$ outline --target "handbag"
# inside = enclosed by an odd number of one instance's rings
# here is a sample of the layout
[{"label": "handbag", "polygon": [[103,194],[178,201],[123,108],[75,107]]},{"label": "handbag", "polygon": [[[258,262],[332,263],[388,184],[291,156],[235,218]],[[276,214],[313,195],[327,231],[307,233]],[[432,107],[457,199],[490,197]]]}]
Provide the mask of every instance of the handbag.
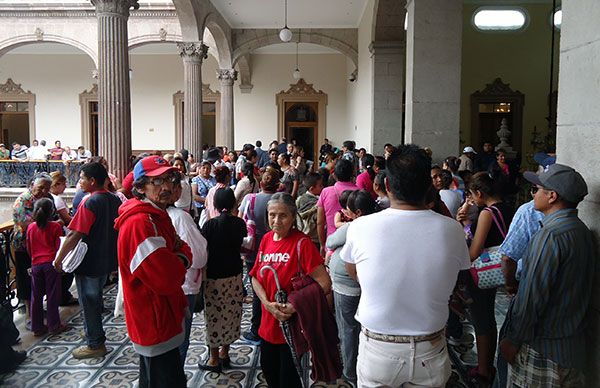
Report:
[{"label": "handbag", "polygon": [[[499,287],[504,285],[505,281],[502,269],[502,263],[501,259],[503,255],[500,251],[500,246],[495,246],[484,249],[477,259],[471,264],[470,272],[476,286],[482,289],[490,289]],[[495,206],[484,208],[485,211],[490,211],[494,222],[504,239],[506,238],[507,230],[506,224],[500,211]],[[493,210],[497,210],[502,226],[500,223]]]},{"label": "handbag", "polygon": [[249,208],[247,212],[244,212],[244,216],[243,219],[246,223],[247,235],[243,240],[241,248],[241,253],[251,253],[255,251],[256,239],[256,227],[254,210],[256,198],[256,194],[252,194],[250,198]]}]

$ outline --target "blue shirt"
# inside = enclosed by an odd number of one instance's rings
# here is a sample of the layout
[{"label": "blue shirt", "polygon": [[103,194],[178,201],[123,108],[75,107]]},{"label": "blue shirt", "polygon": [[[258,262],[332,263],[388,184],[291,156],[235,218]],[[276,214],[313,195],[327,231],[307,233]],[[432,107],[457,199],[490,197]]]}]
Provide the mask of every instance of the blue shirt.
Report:
[{"label": "blue shirt", "polygon": [[542,228],[532,237],[531,242],[523,258],[523,270],[519,288],[507,315],[507,327],[506,338],[516,345],[526,343],[544,357],[553,361],[562,367],[582,369],[585,363],[586,353],[585,326],[584,321],[591,297],[596,257],[592,233],[578,217],[576,209],[563,209],[544,217]]},{"label": "blue shirt", "polygon": [[[208,192],[212,187],[216,185],[216,179],[211,176],[210,178],[206,179],[198,175],[192,179],[192,185],[197,185],[198,193],[200,197],[206,198]],[[194,201],[196,207],[202,209],[205,207],[205,204],[200,202]]]},{"label": "blue shirt", "polygon": [[519,280],[522,267],[522,259],[532,237],[541,227],[541,222],[544,217],[543,213],[537,211],[534,207],[534,200],[521,205],[515,214],[506,237],[500,248],[500,252],[518,263],[516,277]]}]

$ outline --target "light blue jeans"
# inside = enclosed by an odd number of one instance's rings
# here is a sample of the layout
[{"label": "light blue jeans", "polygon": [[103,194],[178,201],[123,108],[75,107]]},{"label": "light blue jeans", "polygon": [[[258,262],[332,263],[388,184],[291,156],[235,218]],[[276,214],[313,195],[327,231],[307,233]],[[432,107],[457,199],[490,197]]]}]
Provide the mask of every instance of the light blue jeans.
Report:
[{"label": "light blue jeans", "polygon": [[102,323],[103,299],[103,288],[107,279],[107,275],[97,276],[92,276],[76,275],[75,278],[79,298],[79,302],[82,307],[84,315],[84,326],[88,347],[95,349],[103,345],[106,339]]},{"label": "light blue jeans", "polygon": [[354,317],[356,313],[361,296],[349,296],[338,293],[334,291],[334,298],[335,314],[339,337],[343,364],[343,377],[350,382],[356,383],[357,379],[357,374],[356,370],[360,332],[361,328],[360,324]]}]

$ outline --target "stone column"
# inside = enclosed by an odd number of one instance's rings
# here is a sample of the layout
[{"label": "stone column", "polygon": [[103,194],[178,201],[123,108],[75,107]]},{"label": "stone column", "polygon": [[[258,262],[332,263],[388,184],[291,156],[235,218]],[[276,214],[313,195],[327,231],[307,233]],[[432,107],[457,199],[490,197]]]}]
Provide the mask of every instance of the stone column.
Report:
[{"label": "stone column", "polygon": [[221,103],[220,108],[221,125],[216,137],[217,144],[226,146],[230,149],[234,149],[235,145],[234,140],[234,121],[233,98],[233,85],[235,80],[237,80],[237,71],[233,69],[217,69],[217,78],[219,79],[221,88]]},{"label": "stone column", "polygon": [[177,44],[178,49],[184,65],[184,116],[183,147],[196,157],[201,156],[202,136],[202,83],[201,68],[203,59],[207,58],[208,47],[201,42],[186,42]]},{"label": "stone column", "polygon": [[[597,0],[563,0],[562,4],[563,16],[560,37],[560,65],[558,89],[557,136],[557,162],[571,166],[581,173],[587,183],[589,193],[578,207],[580,217],[594,233],[597,246],[600,239],[600,176],[597,172],[598,164],[598,152],[600,148],[600,107],[598,103],[600,99],[600,31],[600,9]],[[587,380],[586,387],[597,387],[600,382],[600,270],[600,258],[596,256],[596,271],[592,291],[592,301],[587,318],[587,335],[586,348],[579,350],[588,356],[588,364],[585,371]]]},{"label": "stone column", "polygon": [[373,67],[374,71],[373,132],[371,149],[373,154],[383,154],[383,148],[386,143],[397,144],[401,143],[403,119],[402,95],[404,86],[403,71],[405,64],[405,42],[401,41],[371,42],[369,47],[374,63]]},{"label": "stone column", "polygon": [[128,38],[127,22],[130,8],[139,9],[138,0],[90,0],[95,7],[98,24],[99,63],[98,70],[99,130],[99,155],[106,157],[111,172],[121,179],[128,173],[129,165],[129,157],[132,151],[131,140],[130,82],[129,77]]},{"label": "stone column", "polygon": [[463,0],[409,0],[407,4],[408,20],[406,60],[406,105],[405,142],[432,147],[434,161],[440,161],[450,155],[457,155],[459,151],[459,134],[461,71],[462,23],[463,18],[462,9]]}]

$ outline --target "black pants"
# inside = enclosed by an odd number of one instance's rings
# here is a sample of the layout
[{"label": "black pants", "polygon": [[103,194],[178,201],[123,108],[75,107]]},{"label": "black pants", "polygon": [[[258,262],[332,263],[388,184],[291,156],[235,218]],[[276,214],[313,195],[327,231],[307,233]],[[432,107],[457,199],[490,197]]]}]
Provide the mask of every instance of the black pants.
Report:
[{"label": "black pants", "polygon": [[140,355],[139,388],[161,388],[165,387],[172,388],[181,388],[187,386],[187,380],[183,368],[183,363],[181,362],[180,355],[178,348],[175,348],[168,352],[154,357],[148,357]]},{"label": "black pants", "polygon": [[69,290],[73,282],[74,276],[72,273],[69,273],[63,272],[61,278],[61,304],[64,304],[70,301],[73,297],[70,291]]},{"label": "black pants", "polygon": [[261,346],[260,361],[262,370],[268,385],[271,388],[302,388],[301,380],[295,368],[290,349],[287,344],[273,344],[263,340]]},{"label": "black pants", "polygon": [[[262,312],[262,308],[260,300],[255,294],[252,303],[252,309],[251,326],[250,331],[258,338],[258,331],[261,321]],[[253,267],[255,263],[255,259],[253,260],[248,260],[247,258],[246,263],[249,272]],[[256,254],[254,251],[249,257],[256,258]]]},{"label": "black pants", "polygon": [[17,296],[19,300],[24,301],[29,301],[31,298],[31,277],[28,271],[31,267],[31,259],[27,251],[17,250],[15,253],[15,271],[17,287]]}]

